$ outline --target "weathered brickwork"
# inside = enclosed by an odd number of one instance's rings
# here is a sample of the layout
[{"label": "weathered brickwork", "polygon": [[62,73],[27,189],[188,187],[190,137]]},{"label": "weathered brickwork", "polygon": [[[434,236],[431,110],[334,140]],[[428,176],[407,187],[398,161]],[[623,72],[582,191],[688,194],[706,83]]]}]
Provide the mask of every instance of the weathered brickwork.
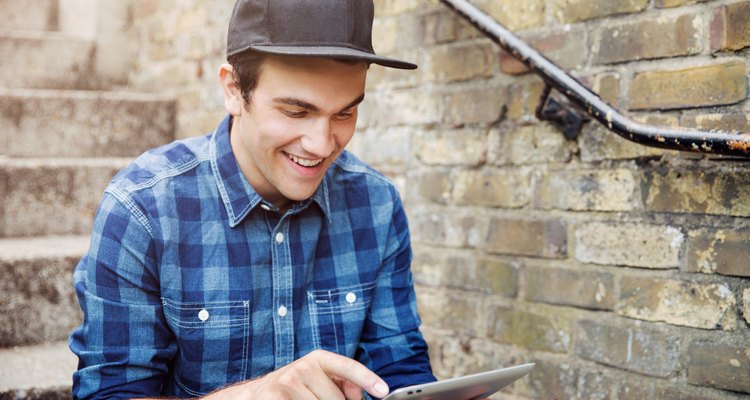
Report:
[{"label": "weathered brickwork", "polygon": [[[750,163],[644,146],[617,135],[595,122],[588,122],[577,139],[567,140],[555,126],[534,116],[545,84],[522,64],[436,0],[375,0],[374,47],[379,53],[418,62],[417,71],[400,71],[370,66],[365,100],[359,110],[358,131],[349,149],[394,180],[401,192],[409,219],[414,257],[412,265],[424,328],[436,374],[442,378],[526,362],[538,364],[530,375],[495,397],[510,400],[551,399],[741,399],[750,394]],[[636,121],[652,125],[750,133],[748,77],[750,73],[750,0],[473,0],[475,4]],[[224,59],[225,28],[234,0],[215,1],[133,0],[131,36],[136,48],[129,86],[177,97],[177,134],[184,137],[210,131],[225,112],[215,73]],[[24,200],[20,195],[0,190],[0,195]]]},{"label": "weathered brickwork", "polygon": [[692,14],[687,14],[676,17],[660,18],[655,21],[651,18],[604,27],[594,42],[599,47],[595,49],[594,62],[605,64],[644,59],[660,58],[693,54],[701,51],[701,36],[702,20],[700,15]]}]

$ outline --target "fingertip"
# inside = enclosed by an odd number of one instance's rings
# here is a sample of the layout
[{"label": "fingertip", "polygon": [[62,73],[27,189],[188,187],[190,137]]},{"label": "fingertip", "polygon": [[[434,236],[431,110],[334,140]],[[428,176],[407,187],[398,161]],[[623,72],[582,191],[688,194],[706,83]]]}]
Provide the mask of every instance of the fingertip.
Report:
[{"label": "fingertip", "polygon": [[381,381],[376,383],[373,387],[374,394],[378,397],[385,397],[389,392],[389,388],[388,386],[385,382]]}]

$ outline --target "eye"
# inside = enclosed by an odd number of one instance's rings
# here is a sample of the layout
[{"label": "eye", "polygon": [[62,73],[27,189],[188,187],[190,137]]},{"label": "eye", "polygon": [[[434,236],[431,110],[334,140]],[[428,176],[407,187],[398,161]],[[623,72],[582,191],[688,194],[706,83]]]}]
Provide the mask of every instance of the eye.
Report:
[{"label": "eye", "polygon": [[340,112],[336,114],[335,114],[333,118],[338,121],[345,121],[351,119],[354,115],[355,114],[355,110],[348,110],[346,111]]},{"label": "eye", "polygon": [[283,114],[291,118],[302,118],[306,116],[307,116],[307,111],[288,110],[284,109],[285,110],[281,110]]}]

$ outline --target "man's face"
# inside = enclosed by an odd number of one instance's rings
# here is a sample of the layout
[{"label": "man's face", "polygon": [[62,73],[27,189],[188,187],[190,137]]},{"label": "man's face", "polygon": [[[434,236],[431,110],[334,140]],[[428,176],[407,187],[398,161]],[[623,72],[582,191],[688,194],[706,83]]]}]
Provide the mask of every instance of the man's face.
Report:
[{"label": "man's face", "polygon": [[357,118],[357,109],[364,96],[367,67],[363,61],[352,64],[323,58],[268,56],[264,61],[256,87],[252,93],[249,107],[242,107],[239,117],[235,115],[231,133],[231,146],[241,169],[255,190],[265,199],[284,211],[293,201],[300,201],[311,197],[320,184],[327,170],[352,138]]}]

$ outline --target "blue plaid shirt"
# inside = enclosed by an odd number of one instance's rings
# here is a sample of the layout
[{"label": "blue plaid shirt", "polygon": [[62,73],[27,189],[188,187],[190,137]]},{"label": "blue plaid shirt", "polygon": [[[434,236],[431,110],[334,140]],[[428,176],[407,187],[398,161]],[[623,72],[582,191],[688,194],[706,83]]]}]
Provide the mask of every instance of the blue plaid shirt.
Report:
[{"label": "blue plaid shirt", "polygon": [[355,358],[382,377],[393,388],[434,380],[429,364],[426,344],[420,332],[410,265],[412,255],[406,217],[396,190],[385,178],[345,151],[334,163],[311,199],[297,203],[283,216],[255,192],[237,166],[229,141],[230,118],[226,118],[212,135],[179,141],[146,153],[115,177],[105,192],[95,220],[90,250],[77,266],[74,276],[76,292],[86,319],[71,335],[70,348],[80,359],[72,391],[76,398],[126,398],[161,395],[187,397],[203,395],[228,384],[258,377],[284,366],[318,348]]}]

